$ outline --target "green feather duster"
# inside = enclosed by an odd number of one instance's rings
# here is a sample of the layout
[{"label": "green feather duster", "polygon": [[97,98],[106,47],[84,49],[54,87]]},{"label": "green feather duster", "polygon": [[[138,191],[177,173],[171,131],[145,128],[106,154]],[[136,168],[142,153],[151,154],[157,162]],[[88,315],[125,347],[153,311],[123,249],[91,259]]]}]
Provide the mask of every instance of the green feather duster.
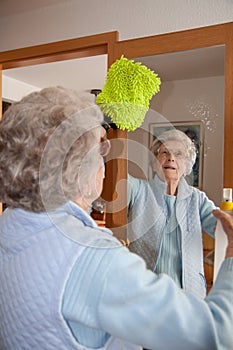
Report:
[{"label": "green feather duster", "polygon": [[159,92],[161,81],[157,74],[139,62],[134,63],[134,61],[126,58],[123,55],[120,59],[115,61],[109,68],[105,85],[101,93],[97,96],[96,101],[104,114],[108,116],[117,127],[121,129],[134,130],[141,125],[149,108],[149,104],[150,100],[155,93]]}]

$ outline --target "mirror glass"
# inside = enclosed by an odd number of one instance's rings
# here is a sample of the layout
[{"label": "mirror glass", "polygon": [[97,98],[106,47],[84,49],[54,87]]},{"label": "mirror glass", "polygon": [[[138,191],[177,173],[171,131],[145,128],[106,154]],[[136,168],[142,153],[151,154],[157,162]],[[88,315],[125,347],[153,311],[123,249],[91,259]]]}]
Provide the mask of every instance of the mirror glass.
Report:
[{"label": "mirror glass", "polygon": [[128,133],[128,173],[139,178],[151,178],[153,175],[149,165],[148,149],[153,139],[168,127],[174,126],[191,135],[198,149],[198,164],[194,165],[194,170],[189,178],[189,183],[205,191],[209,198],[219,205],[221,201],[223,182],[224,124],[224,83],[225,45],[151,56],[133,58],[135,62],[140,62],[157,73],[161,80],[160,92],[154,96],[150,102],[150,108],[141,127],[134,131]]}]

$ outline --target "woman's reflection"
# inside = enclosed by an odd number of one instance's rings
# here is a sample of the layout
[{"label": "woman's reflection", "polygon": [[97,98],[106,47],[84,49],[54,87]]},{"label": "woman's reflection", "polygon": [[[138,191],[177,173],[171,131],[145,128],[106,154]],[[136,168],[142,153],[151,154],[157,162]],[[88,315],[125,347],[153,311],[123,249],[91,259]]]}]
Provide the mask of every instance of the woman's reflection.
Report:
[{"label": "woman's reflection", "polygon": [[196,149],[194,144],[186,134],[176,129],[172,129],[161,134],[153,143],[151,147],[151,166],[155,174],[152,180],[148,181],[139,179],[129,176],[128,183],[128,215],[129,219],[128,230],[128,237],[131,243],[129,249],[144,258],[148,268],[158,273],[167,273],[182,288],[193,293],[202,298],[206,296],[206,286],[204,274],[202,230],[213,236],[216,220],[212,213],[215,206],[213,202],[207,198],[205,193],[187,183],[184,177],[191,173],[196,159]]}]

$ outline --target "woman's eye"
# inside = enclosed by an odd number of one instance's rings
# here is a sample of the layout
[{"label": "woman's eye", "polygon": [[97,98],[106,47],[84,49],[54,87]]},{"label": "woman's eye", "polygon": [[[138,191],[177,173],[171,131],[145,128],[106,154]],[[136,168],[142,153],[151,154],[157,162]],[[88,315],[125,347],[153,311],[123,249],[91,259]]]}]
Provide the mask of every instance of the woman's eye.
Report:
[{"label": "woman's eye", "polygon": [[175,157],[182,158],[184,158],[185,155],[184,152],[180,151],[178,151],[175,153]]}]

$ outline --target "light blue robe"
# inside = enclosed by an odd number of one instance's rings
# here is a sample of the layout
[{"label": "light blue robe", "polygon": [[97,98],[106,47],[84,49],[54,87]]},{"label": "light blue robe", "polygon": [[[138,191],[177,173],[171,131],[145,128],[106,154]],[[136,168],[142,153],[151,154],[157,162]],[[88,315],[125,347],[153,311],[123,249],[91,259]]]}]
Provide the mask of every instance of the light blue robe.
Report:
[{"label": "light blue robe", "polygon": [[[182,274],[180,284],[184,290],[191,292],[199,297],[204,298],[206,294],[206,283],[204,275],[202,229],[214,237],[214,229],[216,224],[216,220],[212,213],[212,209],[216,208],[213,202],[207,198],[206,194],[198,189],[188,185],[182,176],[178,186],[178,192],[175,204],[175,210],[172,217],[172,223],[177,222],[177,228],[173,227],[178,233],[177,240],[174,240],[174,246],[170,246],[171,251],[178,249],[180,250],[181,260],[176,259],[169,274],[173,276],[175,272],[180,270],[180,263],[182,267]],[[147,267],[155,272],[160,258],[165,259],[169,257],[162,253],[162,244],[165,233],[168,229],[168,218],[170,218],[167,204],[165,199],[166,185],[156,174],[153,179],[149,181],[136,179],[131,176],[128,179],[128,217],[129,221],[127,227],[128,237],[131,243],[129,247],[131,251],[136,253],[142,257],[146,261]],[[180,276],[176,276],[176,281],[180,279]],[[164,264],[164,262],[160,260],[160,264]]]},{"label": "light blue robe", "polygon": [[[201,300],[190,294],[186,294],[166,275],[159,276],[145,268],[145,262],[137,255],[131,253],[110,235],[108,230],[101,230],[83,210],[73,203],[69,202],[52,213],[30,213],[23,210],[6,210],[0,217],[0,338],[1,350],[37,350],[102,348],[109,345],[108,350],[116,348],[109,343],[111,336],[126,340],[118,344],[118,349],[128,350],[133,348],[126,341],[149,349],[170,350],[216,350],[231,349],[233,345],[232,329],[233,325],[233,257],[224,260],[215,284],[205,301]],[[67,327],[72,324],[72,331]]]}]

